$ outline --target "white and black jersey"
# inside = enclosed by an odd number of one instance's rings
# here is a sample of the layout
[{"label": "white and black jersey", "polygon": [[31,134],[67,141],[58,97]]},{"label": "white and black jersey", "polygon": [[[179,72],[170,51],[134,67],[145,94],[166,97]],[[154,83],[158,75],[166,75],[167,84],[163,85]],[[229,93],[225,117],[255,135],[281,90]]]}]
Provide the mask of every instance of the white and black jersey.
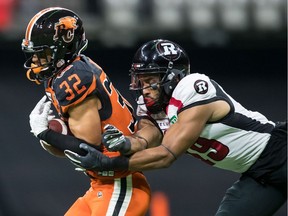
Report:
[{"label": "white and black jersey", "polygon": [[229,114],[222,119],[216,122],[208,122],[197,141],[189,148],[187,152],[201,159],[209,164],[220,168],[230,170],[239,173],[245,172],[258,158],[264,149],[271,136],[271,132],[275,126],[274,122],[270,121],[264,116],[258,112],[254,112],[246,109],[223,90],[221,86],[203,74],[194,73],[183,78],[178,84],[173,92],[172,97],[167,108],[167,113],[171,124],[175,123],[178,118],[178,114],[184,110],[195,106],[208,103],[219,100],[225,100],[231,107]]}]

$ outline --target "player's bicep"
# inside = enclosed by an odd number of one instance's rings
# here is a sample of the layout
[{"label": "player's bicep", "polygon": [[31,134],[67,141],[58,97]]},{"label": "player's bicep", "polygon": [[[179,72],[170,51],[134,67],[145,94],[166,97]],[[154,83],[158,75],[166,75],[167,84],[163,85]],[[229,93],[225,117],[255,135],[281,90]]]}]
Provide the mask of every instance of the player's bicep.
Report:
[{"label": "player's bicep", "polygon": [[101,122],[98,109],[101,105],[99,99],[96,97],[92,96],[92,97],[87,98],[82,102],[70,108],[68,112],[69,112],[69,120],[68,118],[69,127],[73,134],[78,138],[84,140],[88,143],[95,145],[100,145],[101,143]]},{"label": "player's bicep", "polygon": [[167,148],[174,153],[177,158],[186,151],[192,144],[196,142],[202,131],[206,123],[209,119],[212,113],[212,111],[209,106],[205,105],[200,105],[187,109],[183,111],[179,114],[177,122],[172,125],[166,132],[162,142]]}]

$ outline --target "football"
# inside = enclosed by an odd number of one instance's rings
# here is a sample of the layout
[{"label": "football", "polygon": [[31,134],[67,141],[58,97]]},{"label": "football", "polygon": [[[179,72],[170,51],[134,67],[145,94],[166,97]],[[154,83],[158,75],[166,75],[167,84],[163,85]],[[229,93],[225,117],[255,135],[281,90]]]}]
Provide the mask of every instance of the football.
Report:
[{"label": "football", "polygon": [[55,118],[51,120],[48,123],[48,125],[49,129],[50,129],[56,132],[66,135],[68,134],[68,127],[64,121],[58,118]]},{"label": "football", "polygon": [[[58,118],[54,118],[48,122],[48,128],[56,132],[60,133],[64,135],[71,134],[69,129],[66,123],[62,120]],[[54,156],[59,157],[65,157],[65,155],[63,151],[58,149],[54,147],[48,143],[42,140],[40,140],[40,143],[43,148],[48,152]]]}]

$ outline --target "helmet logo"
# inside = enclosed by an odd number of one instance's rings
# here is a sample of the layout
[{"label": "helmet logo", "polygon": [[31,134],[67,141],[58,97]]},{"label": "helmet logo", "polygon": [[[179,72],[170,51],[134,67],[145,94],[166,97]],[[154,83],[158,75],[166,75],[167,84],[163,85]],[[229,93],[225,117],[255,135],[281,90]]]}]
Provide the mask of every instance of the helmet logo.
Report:
[{"label": "helmet logo", "polygon": [[157,50],[160,55],[167,60],[171,60],[172,61],[177,60],[180,56],[181,53],[178,51],[178,47],[174,44],[169,42],[161,42],[163,43],[159,43],[157,47]]},{"label": "helmet logo", "polygon": [[59,39],[59,37],[62,37],[63,41],[67,43],[70,43],[74,38],[74,33],[78,26],[76,25],[77,21],[76,18],[69,16],[64,17],[60,18],[58,23],[56,23],[54,27],[56,32],[53,38],[55,41]]},{"label": "helmet logo", "polygon": [[203,94],[207,93],[208,89],[208,83],[204,80],[198,80],[194,83],[194,87],[197,93],[199,94]]}]

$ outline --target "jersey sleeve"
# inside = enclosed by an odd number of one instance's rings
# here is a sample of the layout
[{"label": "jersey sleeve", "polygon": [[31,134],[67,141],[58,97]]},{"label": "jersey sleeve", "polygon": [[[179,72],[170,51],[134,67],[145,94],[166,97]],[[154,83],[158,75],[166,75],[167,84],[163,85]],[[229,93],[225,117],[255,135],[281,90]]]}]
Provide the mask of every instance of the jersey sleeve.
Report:
[{"label": "jersey sleeve", "polygon": [[69,66],[65,70],[61,75],[56,78],[53,84],[53,87],[57,101],[62,113],[66,113],[69,107],[73,105],[77,104],[81,102],[96,90],[96,82],[97,78],[95,74],[84,65],[82,61],[77,61],[76,63]]},{"label": "jersey sleeve", "polygon": [[209,77],[203,74],[193,73],[183,78],[178,84],[173,92],[172,96],[170,100],[167,108],[167,112],[171,123],[173,123],[173,118],[176,118],[179,112],[185,109],[190,107],[208,103],[213,101],[217,99],[216,90],[215,86],[214,86]]},{"label": "jersey sleeve", "polygon": [[209,77],[203,74],[191,74],[180,81],[172,95],[176,100],[180,100],[182,102],[183,106],[184,107],[195,104],[204,103],[205,103],[215,97],[216,97],[216,90]]}]

